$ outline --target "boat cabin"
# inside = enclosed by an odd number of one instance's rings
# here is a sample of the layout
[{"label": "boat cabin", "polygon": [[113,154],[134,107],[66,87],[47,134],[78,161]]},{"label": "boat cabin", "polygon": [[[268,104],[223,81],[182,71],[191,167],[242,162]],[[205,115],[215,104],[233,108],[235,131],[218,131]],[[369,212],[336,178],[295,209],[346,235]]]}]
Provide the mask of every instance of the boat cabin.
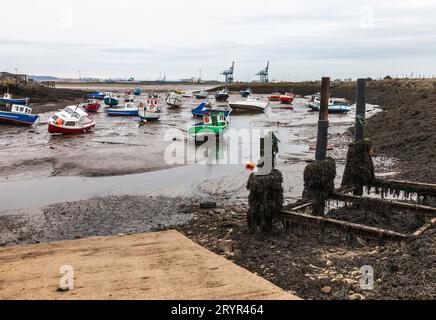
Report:
[{"label": "boat cabin", "polygon": [[203,117],[204,123],[205,125],[220,126],[227,124],[227,118],[226,118],[224,113],[220,112],[221,113],[214,113],[208,114]]},{"label": "boat cabin", "polygon": [[5,104],[7,105],[0,105],[0,111],[7,112],[17,113],[26,114],[32,114],[32,108],[29,106],[25,105]]}]

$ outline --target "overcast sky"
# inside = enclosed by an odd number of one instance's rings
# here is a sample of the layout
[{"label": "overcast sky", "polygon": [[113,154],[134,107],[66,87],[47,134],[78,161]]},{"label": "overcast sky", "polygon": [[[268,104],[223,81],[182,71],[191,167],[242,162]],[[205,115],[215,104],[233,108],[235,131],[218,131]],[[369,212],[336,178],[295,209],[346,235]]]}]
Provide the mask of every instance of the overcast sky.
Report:
[{"label": "overcast sky", "polygon": [[224,79],[218,74],[235,62],[235,79],[244,81],[256,79],[255,74],[270,61],[270,79],[293,80],[317,79],[325,74],[334,78],[379,77],[388,74],[401,76],[407,73],[436,75],[436,0],[361,0],[309,0],[303,1],[281,0],[220,0],[216,1],[186,0],[181,1],[167,0],[119,0],[14,0],[1,4],[2,17],[0,24],[0,68],[31,74],[78,78],[80,69],[83,77],[133,77],[146,80],[155,80],[165,71],[169,80],[198,76],[200,68],[206,79]]}]

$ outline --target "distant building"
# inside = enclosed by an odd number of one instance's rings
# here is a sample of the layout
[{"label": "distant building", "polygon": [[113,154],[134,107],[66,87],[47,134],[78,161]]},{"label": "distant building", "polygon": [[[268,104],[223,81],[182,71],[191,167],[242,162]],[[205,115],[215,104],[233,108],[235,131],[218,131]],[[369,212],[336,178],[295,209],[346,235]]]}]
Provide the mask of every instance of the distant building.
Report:
[{"label": "distant building", "polygon": [[24,74],[15,74],[7,72],[0,72],[0,80],[4,80],[11,79],[16,81],[20,83],[28,83],[29,81],[28,75]]}]

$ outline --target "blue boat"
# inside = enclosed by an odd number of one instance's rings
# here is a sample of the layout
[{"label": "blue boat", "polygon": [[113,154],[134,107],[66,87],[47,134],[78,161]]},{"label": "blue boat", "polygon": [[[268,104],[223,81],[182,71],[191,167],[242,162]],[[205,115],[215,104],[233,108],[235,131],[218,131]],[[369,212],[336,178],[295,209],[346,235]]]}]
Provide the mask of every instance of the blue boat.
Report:
[{"label": "blue boat", "polygon": [[205,102],[201,102],[197,107],[191,109],[191,111],[194,117],[195,116],[202,117],[206,114],[210,112],[210,110],[208,107],[209,104]]},{"label": "blue boat", "polygon": [[106,109],[106,113],[110,116],[138,116],[138,110],[139,108],[133,103],[126,103],[124,106],[112,108],[108,108]]},{"label": "blue boat", "polygon": [[225,117],[228,117],[232,110],[228,105],[224,105],[210,106],[210,104],[205,102],[203,102],[196,107],[190,110],[194,117],[195,116],[202,117],[205,115],[213,113],[220,113],[220,112],[224,113]]},{"label": "blue boat", "polygon": [[20,125],[31,125],[35,123],[39,117],[38,115],[33,115],[31,106],[25,105],[17,105],[13,104],[13,105],[0,106],[0,121],[3,122]]},{"label": "blue boat", "polygon": [[0,98],[0,103],[12,104],[23,105],[27,105],[29,100],[29,98],[27,98],[13,99],[11,94],[7,93],[5,93],[3,97],[4,98]]},{"label": "blue boat", "polygon": [[106,95],[104,93],[100,92],[93,92],[88,94],[87,93],[87,98],[92,99],[102,100],[104,99]]},{"label": "blue boat", "polygon": [[141,95],[141,88],[136,88],[133,90],[133,94],[137,96]]},{"label": "blue boat", "polygon": [[240,95],[243,97],[247,97],[251,95],[252,93],[251,89],[245,89],[247,90],[242,90],[240,91]]}]

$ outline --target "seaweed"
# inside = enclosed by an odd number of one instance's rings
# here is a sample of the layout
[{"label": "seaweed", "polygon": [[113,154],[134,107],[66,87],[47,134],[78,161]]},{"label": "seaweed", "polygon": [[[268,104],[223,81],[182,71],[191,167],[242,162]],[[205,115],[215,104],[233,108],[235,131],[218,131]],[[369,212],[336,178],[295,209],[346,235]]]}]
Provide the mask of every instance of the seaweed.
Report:
[{"label": "seaweed", "polygon": [[251,174],[249,178],[246,186],[249,191],[249,199],[248,197],[249,209],[247,215],[247,224],[252,232],[261,233],[270,233],[272,230],[273,221],[278,218],[278,213],[283,209],[283,179],[282,174],[278,169],[273,169],[269,175],[262,176],[260,175]]},{"label": "seaweed", "polygon": [[316,161],[308,164],[304,171],[304,189],[302,197],[312,202],[313,208],[313,212],[318,215],[324,215],[325,202],[334,191],[334,181],[336,174],[336,163],[334,159],[329,156],[326,160]]}]

